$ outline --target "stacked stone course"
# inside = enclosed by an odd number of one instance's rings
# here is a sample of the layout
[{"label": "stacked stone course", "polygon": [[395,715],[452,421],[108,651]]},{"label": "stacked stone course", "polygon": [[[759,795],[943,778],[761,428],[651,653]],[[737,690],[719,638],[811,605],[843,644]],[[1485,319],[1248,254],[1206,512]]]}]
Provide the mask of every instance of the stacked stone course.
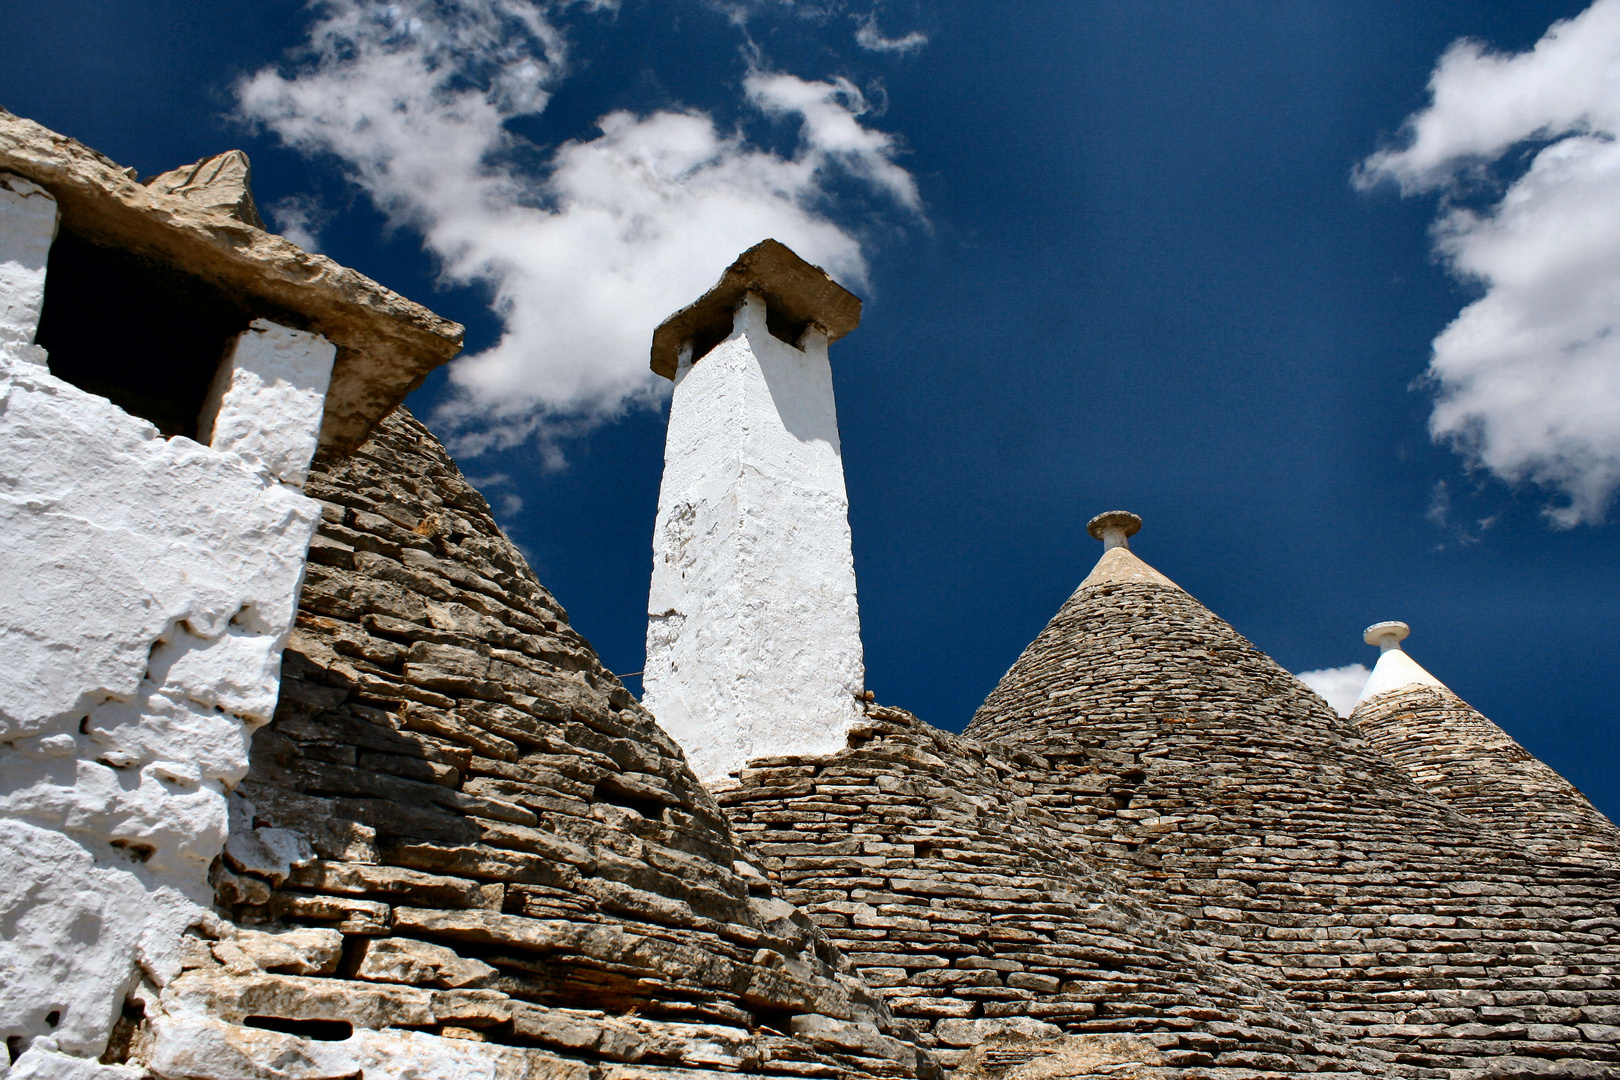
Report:
[{"label": "stacked stone course", "polygon": [[1350,719],[1380,753],[1406,770],[1413,780],[1445,804],[1475,820],[1490,831],[1555,857],[1593,860],[1599,865],[1612,865],[1620,855],[1620,831],[1571,784],[1517,743],[1511,736],[1444,687],[1411,685],[1375,697],[1357,706]]},{"label": "stacked stone course", "polygon": [[[1040,1061],[1048,1069],[1089,1040],[1113,1040],[1115,1067],[1134,1059],[1163,1077],[1279,1076],[1325,1071],[1343,1075],[1384,1075],[1388,1062],[1354,1053],[1279,995],[1192,947],[1179,934],[1188,921],[1128,896],[1126,884],[1089,857],[1090,840],[1041,805],[1040,786],[1054,764],[1038,755],[945,734],[901,711],[873,706],[855,747],[828,757],[764,759],[751,764],[719,798],[754,861],[844,950],[901,1021],[914,1024],[946,1065],[970,1068]],[[1033,1036],[1020,1048],[997,1045],[1011,1031]]]},{"label": "stacked stone course", "polygon": [[[1029,796],[1090,843],[1089,852],[1128,879],[1138,898],[1186,921],[1186,939],[1289,997],[1346,1038],[1413,1066],[1450,1076],[1607,1076],[1620,1074],[1620,868],[1610,861],[1558,859],[1526,847],[1521,835],[1439,799],[1287,673],[1196,601],[1122,551],[1104,557],[1133,563],[1145,573],[1101,573],[1082,585],[980,708],[966,734],[1044,756],[1052,766]],[[1525,835],[1547,827],[1525,819]]]},{"label": "stacked stone course", "polygon": [[442,1061],[478,1061],[465,1075],[566,1076],[589,1080],[696,1076],[707,1071],[793,1076],[926,1076],[936,1071],[825,937],[738,854],[723,816],[674,745],[575,632],[434,438],[401,409],[346,461],[318,460],[307,490],[324,504],[274,721],[255,736],[249,777],[239,788],[230,840],[214,871],[219,907],[236,924],[194,944],[185,973],[161,990],[157,1022],[127,1023],[120,1052],[153,1062],[162,1076],[231,1076],[228,1058],[313,1062],[299,1077],[325,1076],[325,1057],[387,1077],[427,1039]]}]

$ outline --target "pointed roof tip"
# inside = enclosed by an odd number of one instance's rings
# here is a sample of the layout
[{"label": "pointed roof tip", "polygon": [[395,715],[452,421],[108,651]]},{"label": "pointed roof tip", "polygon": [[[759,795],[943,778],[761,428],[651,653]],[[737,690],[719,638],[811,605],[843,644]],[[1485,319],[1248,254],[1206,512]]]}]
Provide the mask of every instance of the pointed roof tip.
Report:
[{"label": "pointed roof tip", "polygon": [[1412,686],[1425,686],[1448,689],[1444,684],[1406,654],[1400,644],[1410,633],[1410,625],[1399,621],[1383,621],[1367,627],[1363,634],[1365,644],[1378,646],[1382,653],[1355,704],[1354,709],[1376,697]]},{"label": "pointed roof tip", "polygon": [[1098,514],[1088,522],[1087,531],[1093,537],[1103,542],[1104,552],[1092,571],[1081,584],[1079,588],[1108,583],[1133,582],[1158,585],[1179,589],[1175,583],[1144,562],[1130,550],[1128,539],[1140,530],[1142,523],[1140,516],[1127,511],[1115,510]]}]

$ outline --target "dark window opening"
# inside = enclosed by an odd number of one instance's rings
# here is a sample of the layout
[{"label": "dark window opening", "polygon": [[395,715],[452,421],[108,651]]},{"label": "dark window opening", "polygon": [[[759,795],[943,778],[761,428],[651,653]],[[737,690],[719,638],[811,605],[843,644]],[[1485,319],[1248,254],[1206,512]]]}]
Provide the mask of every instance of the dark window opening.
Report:
[{"label": "dark window opening", "polygon": [[809,325],[809,320],[794,319],[767,296],[766,304],[767,310],[767,329],[773,336],[790,345],[797,347]]},{"label": "dark window opening", "polygon": [[64,229],[53,243],[49,255],[43,310],[36,341],[48,351],[52,374],[153,423],[166,436],[196,437],[200,410],[226,348],[257,314],[275,318],[275,313],[249,310],[241,299],[200,278],[162,262],[129,251],[100,246]]},{"label": "dark window opening", "polygon": [[280,1032],[318,1041],[342,1041],[351,1037],[353,1030],[352,1025],[346,1021],[318,1019],[301,1020],[267,1016],[249,1016],[242,1022],[247,1026]]},{"label": "dark window opening", "polygon": [[[766,300],[766,325],[771,335],[788,344],[797,347],[810,323],[806,320],[794,319],[767,295]],[[730,337],[734,328],[733,317],[727,317],[724,322],[716,321],[709,325],[696,328],[691,339],[692,359],[694,363]]]}]

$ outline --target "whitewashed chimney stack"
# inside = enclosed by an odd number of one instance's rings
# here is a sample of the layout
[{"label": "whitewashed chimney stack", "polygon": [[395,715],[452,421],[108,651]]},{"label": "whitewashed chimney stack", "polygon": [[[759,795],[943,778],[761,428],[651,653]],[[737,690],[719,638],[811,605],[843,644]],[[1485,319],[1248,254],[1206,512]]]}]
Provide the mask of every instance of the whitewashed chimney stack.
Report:
[{"label": "whitewashed chimney stack", "polygon": [[708,783],[721,782],[751,759],[770,755],[831,753],[844,747],[848,730],[862,721],[864,670],[848,510],[827,345],[859,324],[860,301],[776,241],[766,241],[740,256],[712,291],[665,322],[654,336],[652,369],[675,380],[654,542],[643,701],[685,751],[698,775]]}]

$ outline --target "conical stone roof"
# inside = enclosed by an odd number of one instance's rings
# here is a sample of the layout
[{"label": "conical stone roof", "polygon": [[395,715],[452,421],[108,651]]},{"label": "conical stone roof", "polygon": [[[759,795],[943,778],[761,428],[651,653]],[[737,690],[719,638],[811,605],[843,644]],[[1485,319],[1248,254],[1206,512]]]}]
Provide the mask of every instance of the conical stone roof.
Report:
[{"label": "conical stone roof", "polygon": [[1417,783],[1449,806],[1469,816],[1494,833],[1556,856],[1591,858],[1612,864],[1620,854],[1620,831],[1580,791],[1414,661],[1397,643],[1383,652],[1350,719],[1385,757],[1403,767]]},{"label": "conical stone roof", "polygon": [[743,859],[718,808],[675,745],[595,656],[434,437],[400,409],[349,459],[318,458],[306,489],[325,505],[286,656],[276,717],[253,738],[250,774],[237,791],[225,856],[213,867],[220,921],[197,936],[184,970],[138,992],[110,1054],[172,1080],[395,1078],[622,1080],[737,1074],[830,1077],[924,1077],[936,1072],[822,933]]},{"label": "conical stone roof", "polygon": [[[1620,874],[1606,866],[1548,858],[1451,806],[1370,744],[1368,738],[1222,620],[1123,547],[1114,547],[1013,666],[975,715],[965,735],[1043,756],[1051,768],[1029,795],[1126,879],[1137,898],[1183,920],[1188,940],[1309,1009],[1331,1029],[1401,1065],[1460,1075],[1611,1075],[1620,1065],[1620,950],[1607,928],[1620,924]],[[1498,1011],[1506,1001],[1534,1007],[1520,1013]]]},{"label": "conical stone roof", "polygon": [[1100,739],[1126,735],[1133,717],[1145,719],[1171,714],[1221,723],[1237,709],[1247,710],[1247,735],[1257,737],[1270,728],[1282,744],[1316,747],[1332,744],[1347,734],[1309,689],[1165,576],[1123,546],[1107,550],[1084,581],[988,696],[965,731],[969,736],[1061,754],[1070,743],[1078,751]]}]

